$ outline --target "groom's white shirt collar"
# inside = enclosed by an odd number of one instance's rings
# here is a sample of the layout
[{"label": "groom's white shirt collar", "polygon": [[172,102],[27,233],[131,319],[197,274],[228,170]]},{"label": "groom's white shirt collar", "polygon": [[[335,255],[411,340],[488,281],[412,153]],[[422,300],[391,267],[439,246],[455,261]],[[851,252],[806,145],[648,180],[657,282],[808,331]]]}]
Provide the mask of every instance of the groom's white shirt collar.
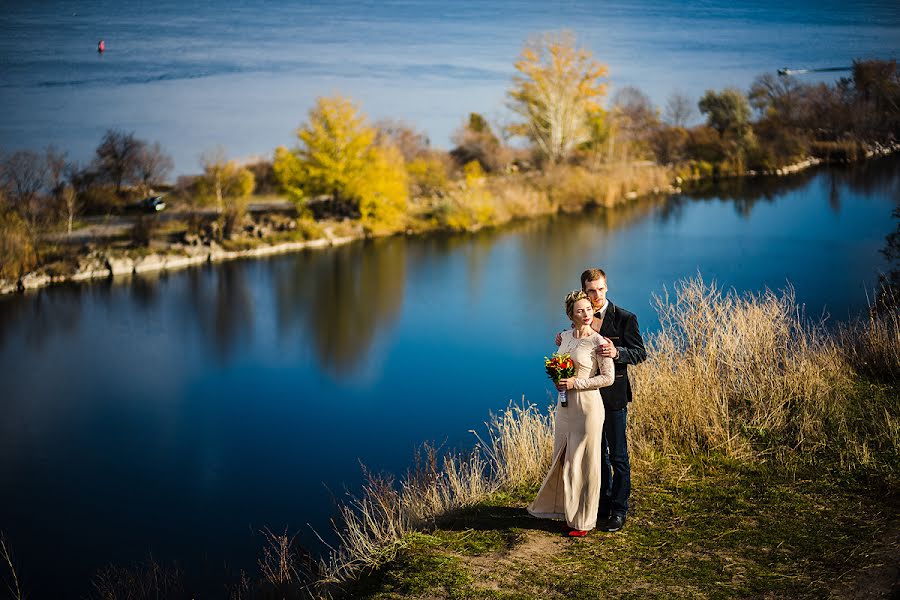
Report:
[{"label": "groom's white shirt collar", "polygon": [[609,302],[608,299],[607,299],[603,306],[598,310],[597,309],[594,313],[596,317],[598,314],[600,319],[605,318],[605,314],[609,306]]}]

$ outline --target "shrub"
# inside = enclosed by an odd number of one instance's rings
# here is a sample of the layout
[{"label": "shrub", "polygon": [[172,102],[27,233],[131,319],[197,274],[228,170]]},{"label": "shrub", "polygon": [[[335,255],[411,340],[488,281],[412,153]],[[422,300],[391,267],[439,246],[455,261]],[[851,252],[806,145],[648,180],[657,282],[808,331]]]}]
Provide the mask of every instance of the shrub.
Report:
[{"label": "shrub", "polygon": [[37,263],[37,257],[27,225],[21,217],[9,210],[0,210],[0,279],[16,280],[34,268]]},{"label": "shrub", "polygon": [[409,178],[409,185],[411,196],[416,197],[439,196],[445,194],[449,188],[448,170],[445,161],[435,154],[417,157],[405,165]]}]

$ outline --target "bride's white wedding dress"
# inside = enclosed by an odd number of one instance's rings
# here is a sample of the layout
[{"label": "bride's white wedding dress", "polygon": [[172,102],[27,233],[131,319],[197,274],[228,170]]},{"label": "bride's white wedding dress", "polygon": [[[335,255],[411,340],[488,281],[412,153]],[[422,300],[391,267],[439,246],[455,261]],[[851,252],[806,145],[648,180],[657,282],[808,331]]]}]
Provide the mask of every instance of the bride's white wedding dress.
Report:
[{"label": "bride's white wedding dress", "polygon": [[565,520],[572,529],[589,530],[595,528],[600,497],[601,443],[605,411],[599,388],[611,385],[614,380],[614,366],[612,358],[598,358],[595,351],[604,339],[597,333],[581,339],[574,338],[574,331],[563,332],[559,353],[569,353],[575,364],[575,387],[567,392],[568,407],[557,405],[555,413],[554,447],[552,464],[535,499],[526,508],[535,517]]}]

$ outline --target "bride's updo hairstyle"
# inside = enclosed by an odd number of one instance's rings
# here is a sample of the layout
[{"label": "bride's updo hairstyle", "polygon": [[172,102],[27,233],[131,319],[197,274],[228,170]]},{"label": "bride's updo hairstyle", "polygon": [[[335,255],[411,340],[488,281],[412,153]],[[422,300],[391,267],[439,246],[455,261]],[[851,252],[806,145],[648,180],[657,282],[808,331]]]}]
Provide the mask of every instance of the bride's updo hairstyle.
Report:
[{"label": "bride's updo hairstyle", "polygon": [[578,301],[584,299],[591,301],[589,297],[583,290],[579,289],[568,293],[565,299],[565,308],[566,314],[571,321],[573,318],[574,304]]}]

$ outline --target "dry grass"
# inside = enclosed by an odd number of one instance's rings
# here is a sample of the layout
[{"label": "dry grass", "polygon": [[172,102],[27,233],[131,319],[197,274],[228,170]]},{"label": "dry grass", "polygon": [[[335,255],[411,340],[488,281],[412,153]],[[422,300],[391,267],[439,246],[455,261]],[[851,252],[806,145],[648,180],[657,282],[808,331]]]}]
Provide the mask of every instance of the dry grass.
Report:
[{"label": "dry grass", "polygon": [[543,173],[539,186],[546,190],[555,205],[563,212],[577,212],[589,205],[608,207],[624,204],[638,197],[668,189],[674,178],[674,173],[668,168],[653,164],[637,163],[622,163],[611,165],[605,165],[595,170],[591,170],[578,166],[560,165]]},{"label": "dry grass", "polygon": [[868,376],[886,381],[900,381],[900,298],[894,290],[885,287],[866,316],[841,329],[841,338],[845,341],[849,359],[857,371]]},{"label": "dry grass", "polygon": [[812,451],[826,444],[834,426],[840,426],[843,399],[847,396],[851,380],[850,369],[834,337],[829,335],[822,325],[806,321],[790,289],[779,295],[772,292],[741,296],[732,291],[726,293],[698,277],[677,283],[674,298],[665,295],[656,299],[661,328],[659,333],[648,338],[648,361],[633,373],[639,403],[631,428],[636,454],[644,451],[665,453],[719,451],[734,457],[749,457],[755,453],[754,442],[761,443],[770,451]]},{"label": "dry grass", "polygon": [[361,495],[351,496],[348,502],[340,507],[340,523],[336,526],[340,544],[322,564],[325,581],[338,583],[349,580],[363,569],[375,568],[393,559],[404,544],[407,534],[429,525],[435,518],[459,509],[474,505],[500,489],[532,484],[541,478],[549,465],[552,446],[553,417],[542,415],[534,405],[511,405],[499,415],[492,415],[485,438],[480,438],[475,450],[467,455],[452,454],[439,459],[434,449],[427,446],[417,459],[416,466],[397,486],[391,478],[368,475]]},{"label": "dry grass", "polygon": [[161,565],[151,557],[147,561],[128,568],[109,565],[97,573],[92,582],[94,590],[92,597],[102,600],[156,600],[162,598],[172,598],[181,597],[184,593],[182,585],[182,572],[176,567],[168,567]]},{"label": "dry grass", "polygon": [[17,573],[12,556],[11,552],[7,546],[5,536],[0,532],[0,558],[6,566],[9,571],[9,582],[5,576],[3,579],[10,597],[16,600],[22,600],[23,594],[19,582]]},{"label": "dry grass", "polygon": [[849,337],[869,341],[871,361],[880,365],[899,351],[895,314],[891,339],[889,326],[871,319],[852,328],[852,335],[834,335],[821,323],[806,319],[791,290],[740,295],[733,291],[725,292],[697,277],[677,283],[674,296],[656,298],[661,330],[648,339],[648,361],[633,373],[638,403],[630,430],[636,456],[717,451],[735,458],[774,457],[785,462],[798,456],[810,458],[823,450],[845,467],[871,462],[871,444],[895,453],[900,446],[896,407],[860,406],[853,389],[859,379],[847,351]]}]

